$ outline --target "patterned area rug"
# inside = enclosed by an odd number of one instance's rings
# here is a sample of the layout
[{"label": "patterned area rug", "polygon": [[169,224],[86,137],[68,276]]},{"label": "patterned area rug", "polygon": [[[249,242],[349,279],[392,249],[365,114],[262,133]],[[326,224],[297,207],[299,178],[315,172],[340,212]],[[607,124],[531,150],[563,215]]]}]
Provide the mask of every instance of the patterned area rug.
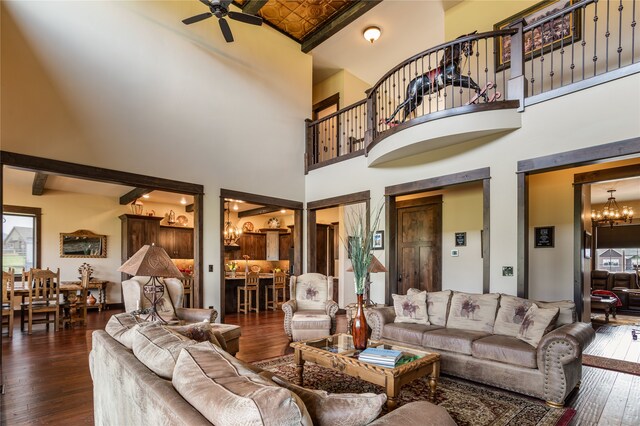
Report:
[{"label": "patterned area rug", "polygon": [[[449,377],[440,377],[435,403],[445,408],[459,426],[472,425],[476,426],[493,425],[526,426],[566,426],[576,413],[572,408],[557,409],[550,408],[540,401],[497,389]],[[307,362],[304,368],[304,385],[308,388],[324,390],[333,393],[361,392],[383,393],[383,388],[338,372]],[[281,357],[254,363],[258,367],[273,372],[293,383],[296,375],[292,354]],[[402,387],[398,400],[400,405],[415,401],[428,399],[428,380],[419,379]]]},{"label": "patterned area rug", "polygon": [[614,359],[606,358],[598,356],[583,354],[582,364],[585,366],[600,368],[628,374],[640,375],[640,363]]},{"label": "patterned area rug", "polygon": [[617,318],[613,318],[610,314],[609,318],[609,322],[607,322],[604,314],[591,314],[591,320],[599,324],[603,324],[615,326],[622,325],[640,325],[640,318],[636,316],[618,314]]}]

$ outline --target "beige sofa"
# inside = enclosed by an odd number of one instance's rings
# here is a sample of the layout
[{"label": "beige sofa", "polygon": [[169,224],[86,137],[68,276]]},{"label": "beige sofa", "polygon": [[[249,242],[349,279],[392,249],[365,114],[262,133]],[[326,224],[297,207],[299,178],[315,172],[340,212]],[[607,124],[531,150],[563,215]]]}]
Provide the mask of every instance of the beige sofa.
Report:
[{"label": "beige sofa", "polygon": [[[595,332],[589,323],[576,322],[575,304],[569,301],[551,302],[535,302],[537,308],[550,315],[557,309],[556,316],[548,328],[544,329],[538,342],[521,339],[522,326],[520,322],[534,301],[499,294],[479,295],[445,291],[427,294],[427,314],[421,323],[397,321],[394,306],[367,310],[367,320],[372,329],[372,339],[435,351],[441,354],[441,371],[447,374],[498,387],[545,400],[547,404],[556,407],[562,406],[568,394],[579,385],[582,374],[582,351],[594,340]],[[487,316],[477,325],[473,315],[484,309]],[[513,323],[505,325],[504,319]],[[417,289],[409,292],[417,295]]]},{"label": "beige sofa", "polygon": [[332,424],[353,425],[366,424],[379,425],[407,424],[418,417],[422,425],[456,425],[444,409],[425,401],[410,403],[378,419],[381,406],[387,398],[384,394],[331,394],[299,388],[253,366],[238,360],[223,350],[224,342],[213,344],[208,341],[198,343],[178,336],[157,324],[134,326],[127,324],[128,319],[121,317],[120,322],[107,324],[107,331],[98,330],[93,332],[90,366],[94,387],[94,420],[96,425],[247,425],[327,425]]}]

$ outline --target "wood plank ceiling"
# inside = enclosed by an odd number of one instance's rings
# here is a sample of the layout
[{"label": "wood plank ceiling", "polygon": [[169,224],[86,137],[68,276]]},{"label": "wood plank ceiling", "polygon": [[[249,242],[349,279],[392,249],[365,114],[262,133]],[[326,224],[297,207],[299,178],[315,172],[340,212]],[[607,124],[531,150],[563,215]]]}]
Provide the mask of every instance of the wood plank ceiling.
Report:
[{"label": "wood plank ceiling", "polygon": [[381,0],[250,0],[234,0],[234,4],[240,7],[244,13],[256,14],[262,17],[267,24],[300,43],[303,52],[308,52],[328,38],[381,2]]}]

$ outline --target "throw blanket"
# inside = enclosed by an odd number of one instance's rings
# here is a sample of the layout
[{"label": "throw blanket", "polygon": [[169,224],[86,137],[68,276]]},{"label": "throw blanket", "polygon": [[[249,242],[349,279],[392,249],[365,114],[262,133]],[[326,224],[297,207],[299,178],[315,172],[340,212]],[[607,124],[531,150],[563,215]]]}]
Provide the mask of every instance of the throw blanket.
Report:
[{"label": "throw blanket", "polygon": [[614,298],[617,300],[616,307],[621,307],[622,303],[618,296],[614,293],[610,291],[606,290],[593,290],[591,294],[595,296],[606,296]]}]

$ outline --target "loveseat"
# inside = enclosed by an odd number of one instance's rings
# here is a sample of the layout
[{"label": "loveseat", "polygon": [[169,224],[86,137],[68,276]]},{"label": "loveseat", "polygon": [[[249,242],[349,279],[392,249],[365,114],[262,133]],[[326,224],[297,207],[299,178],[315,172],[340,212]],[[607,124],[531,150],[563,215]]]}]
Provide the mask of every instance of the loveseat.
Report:
[{"label": "loveseat", "polygon": [[[245,425],[348,425],[370,424],[379,426],[405,424],[416,418],[427,419],[420,424],[449,426],[456,425],[444,409],[425,401],[409,403],[376,420],[387,397],[383,394],[329,394],[325,392],[308,390],[289,383],[268,372],[240,361],[225,351],[224,335],[216,332],[199,343],[186,336],[195,337],[193,333],[181,329],[179,334],[169,327],[153,323],[139,323],[129,314],[120,314],[112,317],[105,330],[93,331],[90,365],[94,391],[94,420],[96,425],[217,425],[222,426]],[[203,337],[207,326],[203,325],[198,336]]]},{"label": "loveseat", "polygon": [[441,372],[542,399],[550,406],[561,407],[569,393],[580,384],[582,373],[582,351],[594,340],[595,332],[589,323],[576,322],[575,304],[570,301],[540,302],[499,294],[475,294],[447,291],[429,293],[411,289],[406,296],[394,295],[394,306],[368,309],[367,320],[372,329],[371,339],[434,351],[441,354]]}]

